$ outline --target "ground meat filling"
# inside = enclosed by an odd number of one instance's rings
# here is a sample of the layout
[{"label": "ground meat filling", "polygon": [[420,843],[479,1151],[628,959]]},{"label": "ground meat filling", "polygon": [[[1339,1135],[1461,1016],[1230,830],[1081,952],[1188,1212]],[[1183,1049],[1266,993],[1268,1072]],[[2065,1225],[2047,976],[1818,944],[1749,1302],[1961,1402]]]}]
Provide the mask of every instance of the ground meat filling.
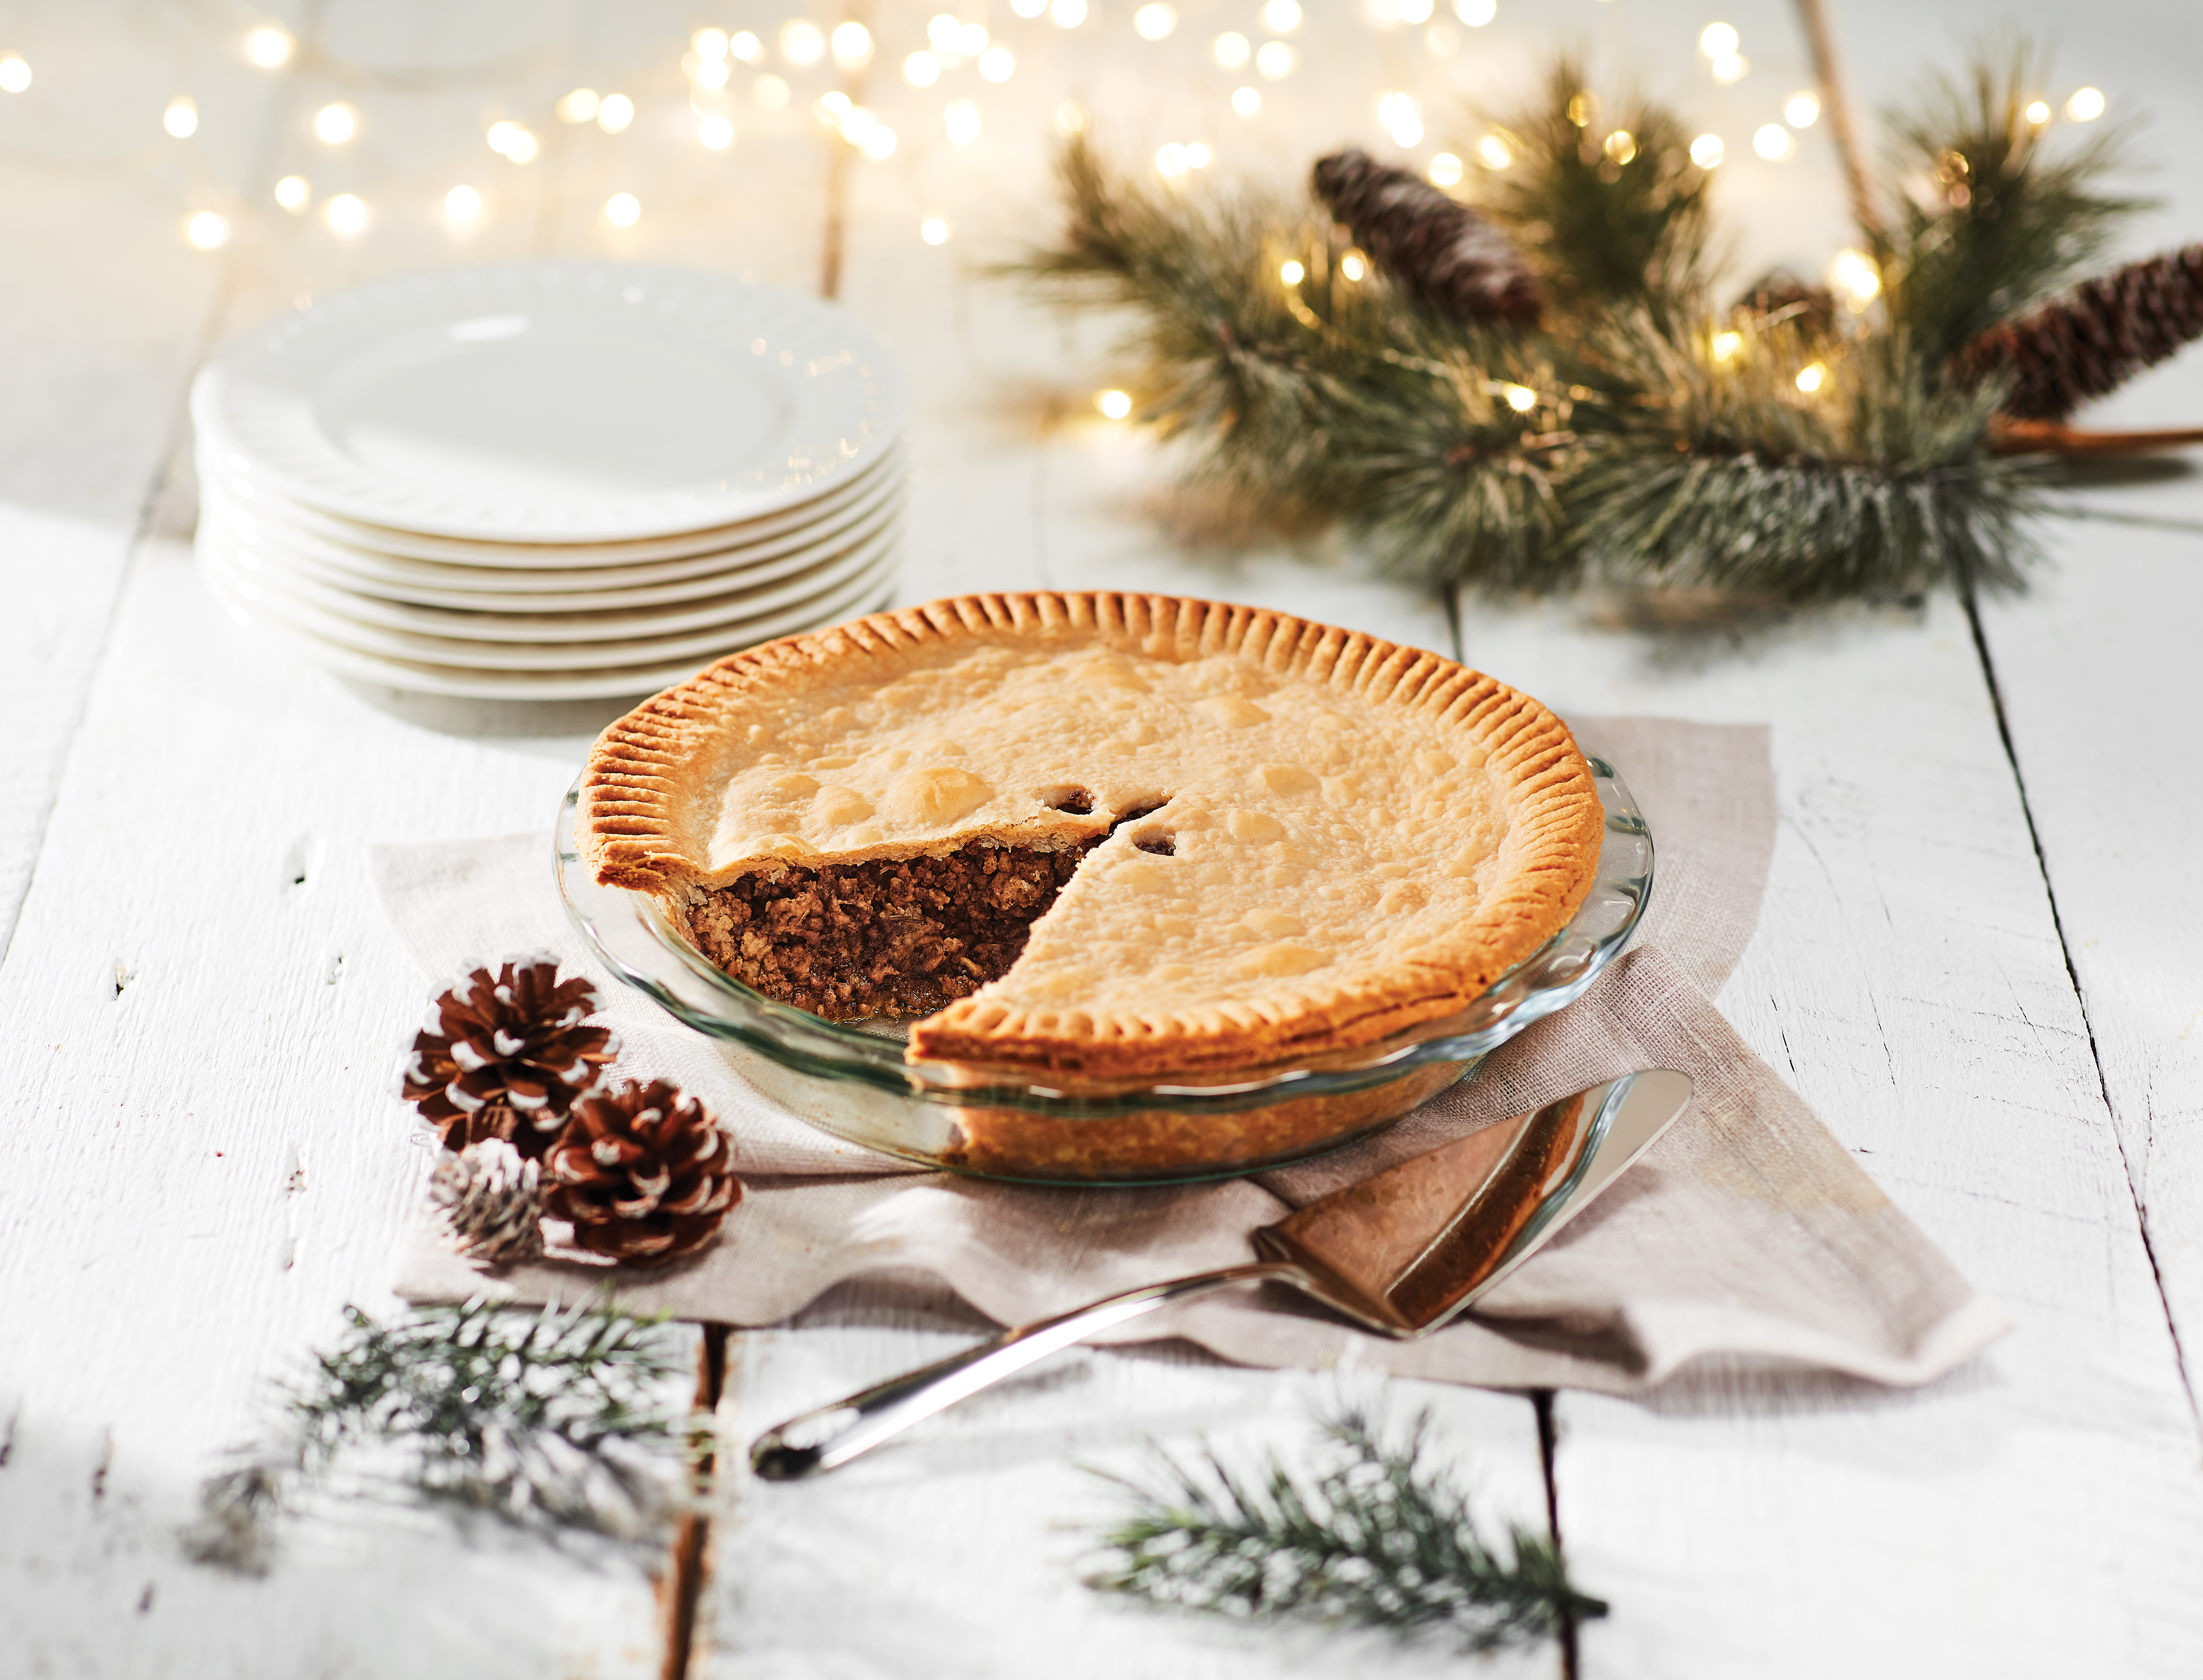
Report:
[{"label": "ground meat filling", "polygon": [[834,1020],[929,1015],[1004,974],[1023,952],[1032,923],[1048,909],[1095,840],[1058,851],[976,845],[948,855],[759,871],[692,901],[688,923],[700,951],[730,976],[767,996]]}]

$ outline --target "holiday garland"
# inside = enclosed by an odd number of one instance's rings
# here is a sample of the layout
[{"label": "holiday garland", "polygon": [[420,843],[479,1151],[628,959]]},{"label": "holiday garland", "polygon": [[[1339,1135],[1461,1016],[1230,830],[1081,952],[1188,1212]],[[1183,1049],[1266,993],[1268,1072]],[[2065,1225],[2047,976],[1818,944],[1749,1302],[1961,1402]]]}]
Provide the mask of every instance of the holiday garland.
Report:
[{"label": "holiday garland", "polygon": [[1279,523],[1337,521],[1382,571],[1434,583],[1551,590],[1592,581],[1732,591],[1793,600],[1911,594],[1940,585],[2017,586],[2037,551],[2027,529],[2052,470],[2039,427],[2203,333],[2203,248],[2133,265],[2060,297],[2138,203],[2100,190],[2119,152],[2116,133],[2061,150],[2029,109],[2042,70],[2023,47],[1895,115],[1888,192],[1903,214],[1868,231],[1846,308],[1827,291],[1770,275],[1726,310],[1713,302],[1709,172],[1691,160],[1683,122],[1645,100],[1604,113],[1573,61],[1558,61],[1534,103],[1494,128],[1513,166],[1485,176],[1469,204],[1355,150],[1320,160],[1308,197],[1244,189],[1199,198],[1112,170],[1081,134],[1060,155],[1063,234],[1016,270],[1060,298],[1129,309],[1139,417],[1185,447],[1187,478]]}]

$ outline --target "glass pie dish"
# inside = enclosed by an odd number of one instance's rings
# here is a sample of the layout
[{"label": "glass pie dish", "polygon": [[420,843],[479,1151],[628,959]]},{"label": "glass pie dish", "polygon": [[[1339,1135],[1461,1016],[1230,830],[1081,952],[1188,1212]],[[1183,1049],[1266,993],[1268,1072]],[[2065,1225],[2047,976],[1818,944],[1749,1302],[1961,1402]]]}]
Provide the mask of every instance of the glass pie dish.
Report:
[{"label": "glass pie dish", "polygon": [[1609,763],[1588,758],[1606,817],[1595,882],[1570,923],[1463,1010],[1372,1044],[1259,1067],[1162,1077],[1101,1078],[972,1063],[907,1062],[900,1022],[834,1023],[767,998],[717,969],[650,895],[599,884],[575,848],[580,781],[568,791],[553,835],[559,884],[570,917],[609,970],[686,1024],[731,1046],[744,1076],[805,1122],[852,1143],[936,1168],[1007,1181],[1062,1184],[1154,1184],[1230,1176],[1284,1164],[1337,1148],[1397,1119],[1460,1080],[1497,1045],[1576,999],[1629,940],[1649,899],[1655,866],[1651,836],[1620,776]]}]

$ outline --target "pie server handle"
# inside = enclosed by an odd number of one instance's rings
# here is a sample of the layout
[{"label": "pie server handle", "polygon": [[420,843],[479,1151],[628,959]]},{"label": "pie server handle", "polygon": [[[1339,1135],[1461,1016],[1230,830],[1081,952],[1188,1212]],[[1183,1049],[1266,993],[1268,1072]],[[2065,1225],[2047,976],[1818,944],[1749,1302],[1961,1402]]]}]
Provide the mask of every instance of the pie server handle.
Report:
[{"label": "pie server handle", "polygon": [[[1291,1285],[1371,1329],[1392,1336],[1412,1337],[1435,1329],[1490,1290],[1640,1157],[1682,1112],[1693,1093],[1688,1076],[1657,1068],[1625,1076],[1408,1161],[1325,1198],[1255,1235],[1267,1259],[1137,1288],[1001,1335],[972,1349],[789,1420],[760,1436],[751,1449],[752,1468],[765,1480],[792,1481],[838,1467],[905,1429],[1067,1347],[1160,1306],[1239,1283],[1273,1281]],[[1492,1208],[1510,1216],[1496,1225],[1474,1217]]]},{"label": "pie server handle", "polygon": [[1249,1263],[1133,1289],[1037,1323],[1013,1329],[977,1347],[787,1421],[759,1437],[751,1448],[752,1469],[767,1481],[793,1481],[840,1466],[893,1435],[1066,1347],[1165,1305],[1235,1285],[1271,1280],[1308,1287],[1301,1267],[1281,1260]]}]

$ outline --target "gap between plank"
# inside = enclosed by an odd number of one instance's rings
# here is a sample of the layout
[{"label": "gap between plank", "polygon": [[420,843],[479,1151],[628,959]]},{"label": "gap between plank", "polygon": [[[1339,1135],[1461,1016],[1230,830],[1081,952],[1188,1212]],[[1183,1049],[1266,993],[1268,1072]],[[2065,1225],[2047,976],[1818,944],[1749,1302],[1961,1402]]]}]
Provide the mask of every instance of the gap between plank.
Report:
[{"label": "gap between plank", "polygon": [[[665,1633],[659,1680],[687,1680],[694,1652],[697,1611],[709,1574],[710,1518],[704,1508],[687,1511],[678,1520],[670,1544],[664,1590]],[[724,1388],[729,1329],[724,1323],[707,1323],[701,1325],[693,1412],[706,1420],[700,1439],[705,1443],[694,1461],[693,1482],[700,1497],[709,1498],[717,1459],[710,1429]]]},{"label": "gap between plank", "polygon": [[[1530,1396],[1536,1417],[1550,1541],[1565,1573],[1566,1558],[1558,1511],[1555,1392],[1550,1388],[1533,1390]],[[1559,1637],[1562,1680],[1579,1680],[1578,1622],[1572,1606],[1563,1601]]]},{"label": "gap between plank", "polygon": [[2034,813],[1980,613],[1976,592],[1971,577],[1962,578],[1958,592],[1992,704],[1999,736],[2012,775],[2070,986],[2081,1011],[2106,1116],[2128,1182],[2139,1230],[2175,1353],[2176,1365],[2198,1435],[2203,1437],[2203,1421],[2180,1331],[2165,1287],[2141,1193],[2117,1122],[2087,996],[2080,980]]}]

